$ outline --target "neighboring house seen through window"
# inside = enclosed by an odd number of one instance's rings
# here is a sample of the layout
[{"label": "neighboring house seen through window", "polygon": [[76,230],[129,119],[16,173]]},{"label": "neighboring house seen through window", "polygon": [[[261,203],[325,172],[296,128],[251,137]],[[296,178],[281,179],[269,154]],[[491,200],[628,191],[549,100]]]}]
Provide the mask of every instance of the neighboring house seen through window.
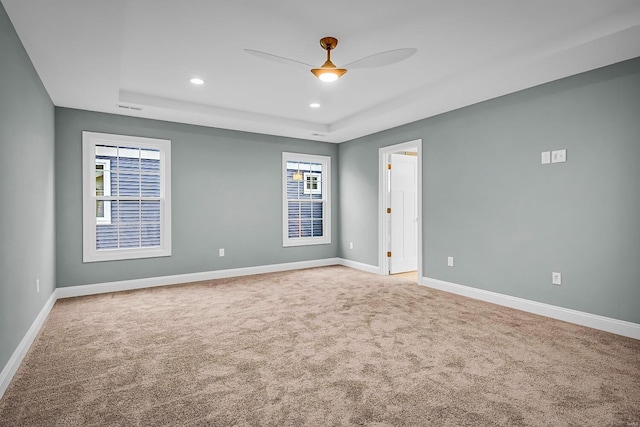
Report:
[{"label": "neighboring house seen through window", "polygon": [[83,132],[83,262],[167,256],[171,255],[170,206],[170,141],[164,140],[87,132]]},{"label": "neighboring house seen through window", "polygon": [[[106,159],[100,159],[96,158],[96,196],[111,196],[111,184],[110,180],[111,174],[110,160]],[[111,202],[108,200],[97,200],[96,205],[96,220],[97,224],[111,224]]]},{"label": "neighboring house seen through window", "polygon": [[283,246],[295,246],[331,243],[330,220],[330,157],[325,156],[291,153],[284,152],[283,157]]},{"label": "neighboring house seen through window", "polygon": [[307,172],[303,174],[304,178],[304,194],[322,194],[321,181],[321,173],[311,172]]}]

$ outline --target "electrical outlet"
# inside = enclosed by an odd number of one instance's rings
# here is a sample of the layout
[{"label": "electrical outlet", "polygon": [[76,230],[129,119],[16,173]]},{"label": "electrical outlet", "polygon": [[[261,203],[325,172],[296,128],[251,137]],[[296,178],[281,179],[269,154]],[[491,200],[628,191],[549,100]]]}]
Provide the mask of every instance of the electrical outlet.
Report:
[{"label": "electrical outlet", "polygon": [[40,291],[40,283],[39,279],[36,279],[36,288],[38,294]]},{"label": "electrical outlet", "polygon": [[560,150],[556,150],[552,151],[551,156],[551,162],[554,163],[566,162],[566,149],[562,149]]},{"label": "electrical outlet", "polygon": [[354,247],[353,242],[350,242],[349,247],[350,245],[350,249],[353,249]]},{"label": "electrical outlet", "polygon": [[224,257],[225,255],[225,250],[224,248],[220,248],[219,251],[219,257]]},{"label": "electrical outlet", "polygon": [[561,273],[557,272],[552,272],[552,284],[556,285],[560,285],[562,284],[562,280]]},{"label": "electrical outlet", "polygon": [[447,264],[449,267],[453,267],[454,265],[454,258],[452,257],[448,257],[447,260]]}]

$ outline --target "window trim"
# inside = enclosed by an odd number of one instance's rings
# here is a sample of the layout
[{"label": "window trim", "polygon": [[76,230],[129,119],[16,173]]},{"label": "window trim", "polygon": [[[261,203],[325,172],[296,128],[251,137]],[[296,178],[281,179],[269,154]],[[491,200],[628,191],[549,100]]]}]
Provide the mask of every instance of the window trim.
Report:
[{"label": "window trim", "polygon": [[[171,141],[162,139],[140,137],[82,131],[82,184],[83,228],[83,263],[93,262],[171,256]],[[98,222],[96,215],[96,203],[95,168],[96,164],[95,153],[95,146],[104,144],[156,149],[160,151],[160,246],[151,248],[101,249],[96,250],[96,226]]]},{"label": "window trim", "polygon": [[[291,247],[312,245],[331,244],[331,158],[330,156],[283,152],[282,155],[282,225],[283,247]],[[320,163],[322,166],[322,174],[324,178],[321,182],[322,188],[323,220],[323,235],[316,237],[299,237],[293,238],[288,236],[288,220],[287,177],[287,162],[299,162]],[[305,194],[306,192],[306,179],[305,181]]]}]

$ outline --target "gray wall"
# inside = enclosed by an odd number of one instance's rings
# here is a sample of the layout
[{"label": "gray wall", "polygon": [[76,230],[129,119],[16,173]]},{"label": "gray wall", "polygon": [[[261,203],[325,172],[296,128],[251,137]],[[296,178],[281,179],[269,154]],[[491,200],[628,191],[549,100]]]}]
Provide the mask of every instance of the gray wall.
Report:
[{"label": "gray wall", "polygon": [[[640,59],[635,59],[544,85],[342,144],[339,148],[341,188],[340,207],[341,230],[339,256],[377,266],[378,148],[423,138],[423,238],[424,276],[623,320],[640,323],[640,125]],[[541,151],[567,148],[568,163],[540,165]],[[563,273],[563,286],[551,285],[551,271]],[[455,256],[455,268],[446,267],[447,256]],[[348,241],[354,241],[354,250],[348,248]]]},{"label": "gray wall", "polygon": [[[54,233],[54,107],[19,39],[2,5],[0,5],[0,147],[2,151],[0,155],[0,370],[4,367],[55,288]],[[40,279],[40,293],[36,293],[36,279]]]},{"label": "gray wall", "polygon": [[[338,222],[337,218],[338,162],[336,145],[151,120],[62,108],[56,108],[56,210],[57,287],[61,287],[151,277],[337,257]],[[82,263],[82,225],[81,140],[82,130],[168,139],[172,140],[172,256],[152,259]],[[283,151],[328,155],[332,157],[333,199],[332,245],[282,248],[282,197],[281,170]],[[225,257],[218,257],[218,248],[225,248]]]}]

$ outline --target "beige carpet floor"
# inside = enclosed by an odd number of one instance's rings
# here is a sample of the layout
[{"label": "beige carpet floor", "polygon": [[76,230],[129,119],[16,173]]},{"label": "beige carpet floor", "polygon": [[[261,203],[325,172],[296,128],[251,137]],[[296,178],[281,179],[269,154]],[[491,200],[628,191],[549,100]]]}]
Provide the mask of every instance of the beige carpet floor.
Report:
[{"label": "beige carpet floor", "polygon": [[400,278],[383,277],[337,266],[58,300],[0,403],[1,426],[143,425],[284,426],[370,425],[375,426],[638,426],[640,422],[640,341],[566,323],[422,287]]}]

